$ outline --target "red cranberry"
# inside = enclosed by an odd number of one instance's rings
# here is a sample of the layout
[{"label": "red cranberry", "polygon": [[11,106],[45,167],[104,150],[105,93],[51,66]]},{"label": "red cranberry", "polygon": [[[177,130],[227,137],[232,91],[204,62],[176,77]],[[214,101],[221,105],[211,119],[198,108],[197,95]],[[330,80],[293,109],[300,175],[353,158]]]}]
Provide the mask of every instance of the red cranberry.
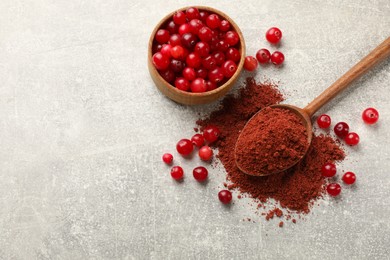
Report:
[{"label": "red cranberry", "polygon": [[191,139],[192,143],[196,146],[200,148],[201,147],[202,147],[204,143],[204,139],[203,135],[199,134],[195,134]]},{"label": "red cranberry", "polygon": [[225,41],[229,44],[227,45],[232,46],[236,45],[239,41],[239,36],[237,32],[233,31],[227,31],[225,37]]},{"label": "red cranberry", "polygon": [[193,169],[193,176],[197,181],[202,182],[206,180],[208,176],[208,172],[206,168],[202,166],[200,166]]},{"label": "red cranberry", "polygon": [[178,166],[174,166],[173,168],[172,166],[171,173],[171,177],[176,180],[179,180],[183,178],[184,172],[182,168],[183,167]]},{"label": "red cranberry", "polygon": [[181,44],[181,36],[178,34],[175,34],[171,35],[171,36],[169,40],[169,44],[173,47],[174,46],[176,46]]},{"label": "red cranberry", "polygon": [[203,23],[198,19],[192,19],[189,23],[189,24],[191,28],[191,32],[196,35],[198,35],[199,30],[203,27]]},{"label": "red cranberry", "polygon": [[179,29],[178,30],[179,34],[182,35],[183,35],[187,33],[191,33],[192,30],[190,25],[187,23],[180,25]]},{"label": "red cranberry", "polygon": [[321,169],[322,175],[325,177],[332,177],[336,174],[337,170],[335,164],[331,163],[327,163],[323,165]]},{"label": "red cranberry", "polygon": [[197,19],[201,18],[200,17],[200,14],[198,9],[195,7],[189,7],[186,11],[186,15],[188,20]]},{"label": "red cranberry", "polygon": [[198,36],[201,41],[207,42],[211,41],[211,40],[213,36],[212,30],[208,27],[204,26],[205,27],[200,28],[198,32]]},{"label": "red cranberry", "polygon": [[177,143],[176,148],[179,154],[186,156],[187,155],[191,154],[191,153],[193,150],[193,145],[191,141],[187,139],[182,139]]},{"label": "red cranberry", "polygon": [[217,50],[221,51],[222,52],[228,51],[226,50],[229,48],[229,44],[224,40],[220,40],[219,42],[218,40],[217,46]]},{"label": "red cranberry", "polygon": [[195,93],[201,93],[207,91],[206,82],[203,78],[198,78],[191,82],[191,91]]},{"label": "red cranberry", "polygon": [[194,52],[198,54],[202,57],[204,57],[208,56],[210,51],[210,47],[208,43],[203,42],[199,42],[195,45]]},{"label": "red cranberry", "polygon": [[217,126],[211,125],[207,127],[206,127],[203,132],[203,135],[206,141],[209,141],[207,142],[211,143],[215,142],[218,138],[221,132],[220,131]]},{"label": "red cranberry", "polygon": [[212,70],[216,68],[217,66],[216,60],[214,56],[210,55],[208,56],[207,57],[203,59],[202,64],[204,68],[208,70]]},{"label": "red cranberry", "polygon": [[170,34],[168,30],[163,29],[159,29],[156,33],[155,38],[158,43],[163,44],[168,42],[170,38]]},{"label": "red cranberry", "polygon": [[213,154],[213,153],[212,149],[208,146],[204,146],[200,148],[198,154],[200,158],[204,161],[208,161],[212,158]]},{"label": "red cranberry", "polygon": [[227,60],[231,60],[236,63],[239,61],[241,56],[239,51],[235,48],[229,48],[226,53],[226,58]]},{"label": "red cranberry", "polygon": [[173,83],[175,79],[175,73],[171,70],[165,70],[167,71],[160,72],[160,74],[164,80],[168,82],[169,83]]},{"label": "red cranberry", "polygon": [[209,71],[208,75],[208,79],[212,82],[213,82],[217,84],[223,81],[224,77],[224,73],[222,68],[218,67],[216,67],[216,68],[210,71]]},{"label": "red cranberry", "polygon": [[329,128],[331,124],[331,120],[330,116],[326,115],[327,114],[324,114],[320,115],[317,119],[317,123],[319,127],[324,129],[325,128]]},{"label": "red cranberry", "polygon": [[225,56],[223,52],[221,51],[217,51],[213,53],[213,57],[215,58],[217,66],[221,66],[225,61]]},{"label": "red cranberry", "polygon": [[174,22],[172,19],[167,25],[166,28],[169,32],[170,34],[174,34],[178,32],[179,25],[178,25],[175,23]]},{"label": "red cranberry", "polygon": [[173,158],[172,154],[168,153],[164,153],[166,154],[163,154],[162,158],[163,162],[167,164],[171,164],[173,160]]},{"label": "red cranberry", "polygon": [[345,140],[346,144],[351,145],[349,146],[354,146],[358,144],[360,139],[358,134],[353,132],[349,133],[348,133],[344,140]]},{"label": "red cranberry", "polygon": [[230,22],[226,20],[222,20],[220,24],[219,28],[222,32],[226,32],[227,31],[230,29]]},{"label": "red cranberry", "polygon": [[186,23],[186,16],[184,12],[183,11],[180,11],[176,12],[173,16],[173,20],[177,25],[181,25],[185,23]]},{"label": "red cranberry", "polygon": [[271,62],[275,65],[281,65],[284,61],[285,58],[283,53],[282,53],[278,51],[274,51],[276,52],[272,53],[271,58]]},{"label": "red cranberry", "polygon": [[249,56],[245,57],[244,65],[244,69],[248,71],[253,71],[257,68],[258,64],[257,59],[252,56]]},{"label": "red cranberry", "polygon": [[339,195],[341,191],[341,186],[339,184],[335,183],[331,183],[329,184],[328,184],[327,188],[326,188],[329,195],[334,197]]},{"label": "red cranberry", "polygon": [[182,42],[183,47],[187,48],[188,50],[192,50],[195,46],[198,41],[198,40],[195,34],[190,33],[186,33],[182,35],[181,44]]},{"label": "red cranberry", "polygon": [[213,90],[217,88],[217,86],[214,82],[208,81],[206,83],[207,91],[209,91]]},{"label": "red cranberry", "polygon": [[183,60],[184,60],[185,57],[185,55],[186,57],[184,48],[179,45],[175,45],[177,46],[171,47],[171,55],[174,59]]},{"label": "red cranberry", "polygon": [[237,65],[231,60],[227,60],[229,61],[224,62],[222,66],[223,72],[226,78],[231,78],[233,76],[237,69]]},{"label": "red cranberry", "polygon": [[264,64],[269,62],[271,55],[269,51],[270,50],[265,49],[261,49],[257,51],[256,56],[257,59],[259,63]]},{"label": "red cranberry", "polygon": [[171,49],[172,49],[171,45],[167,44],[164,44],[164,45],[161,49],[160,51],[162,55],[166,56],[168,58],[172,57],[171,56]]},{"label": "red cranberry", "polygon": [[199,12],[200,20],[204,23],[206,23],[206,20],[209,15],[210,14],[206,11],[201,11]]},{"label": "red cranberry", "polygon": [[216,14],[212,14],[207,17],[206,22],[207,26],[212,29],[215,29],[219,27],[221,22],[219,16]]},{"label": "red cranberry", "polygon": [[152,61],[157,70],[165,70],[169,67],[170,61],[169,63],[169,58],[168,58],[160,53],[162,52],[158,52],[154,54],[152,58]]},{"label": "red cranberry", "polygon": [[170,68],[173,72],[177,73],[181,73],[185,66],[185,63],[179,60],[173,59],[172,59],[170,63]]},{"label": "red cranberry", "polygon": [[270,43],[275,44],[279,42],[282,37],[282,33],[280,29],[276,27],[271,27],[266,33],[266,38]]},{"label": "red cranberry", "polygon": [[220,201],[224,204],[228,204],[230,203],[232,199],[232,195],[230,191],[228,190],[222,190],[218,193],[218,197]]},{"label": "red cranberry", "polygon": [[162,50],[163,45],[161,44],[153,44],[152,48],[152,52],[153,54],[159,52],[160,52],[161,48]]},{"label": "red cranberry", "polygon": [[196,70],[196,76],[197,78],[201,78],[206,79],[208,75],[208,71],[204,68],[200,68]]},{"label": "red cranberry", "polygon": [[202,62],[201,58],[198,54],[194,53],[190,53],[187,57],[186,60],[187,66],[193,68],[199,68],[201,66],[201,62]]},{"label": "red cranberry", "polygon": [[355,183],[356,179],[356,175],[352,172],[347,172],[343,175],[342,179],[345,184],[350,185],[354,183]]},{"label": "red cranberry", "polygon": [[347,123],[343,122],[341,122],[337,123],[334,127],[334,131],[335,133],[338,137],[344,139],[342,138],[346,137],[349,132],[349,127]]},{"label": "red cranberry", "polygon": [[368,108],[364,110],[362,114],[362,118],[366,124],[374,124],[378,121],[379,117],[379,115],[378,111],[374,108]]},{"label": "red cranberry", "polygon": [[184,78],[188,80],[189,81],[191,81],[195,79],[196,77],[196,73],[194,69],[189,67],[187,67],[183,69],[182,73]]},{"label": "red cranberry", "polygon": [[178,77],[178,79],[177,77],[174,84],[177,89],[184,91],[188,91],[190,86],[190,84],[188,80],[182,77]]}]

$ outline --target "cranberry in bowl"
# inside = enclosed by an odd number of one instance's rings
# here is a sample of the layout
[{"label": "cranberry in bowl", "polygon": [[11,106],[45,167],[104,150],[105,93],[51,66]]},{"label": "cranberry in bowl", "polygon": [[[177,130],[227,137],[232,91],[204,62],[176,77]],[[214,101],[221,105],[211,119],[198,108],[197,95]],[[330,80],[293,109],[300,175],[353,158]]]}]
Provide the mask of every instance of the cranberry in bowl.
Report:
[{"label": "cranberry in bowl", "polygon": [[243,67],[245,54],[245,44],[242,33],[237,25],[232,19],[222,12],[213,8],[204,6],[192,6],[179,9],[169,14],[158,23],[151,35],[148,47],[148,66],[150,74],[155,84],[160,91],[169,98],[179,103],[187,105],[193,105],[209,103],[214,101],[225,95],[235,84]]}]

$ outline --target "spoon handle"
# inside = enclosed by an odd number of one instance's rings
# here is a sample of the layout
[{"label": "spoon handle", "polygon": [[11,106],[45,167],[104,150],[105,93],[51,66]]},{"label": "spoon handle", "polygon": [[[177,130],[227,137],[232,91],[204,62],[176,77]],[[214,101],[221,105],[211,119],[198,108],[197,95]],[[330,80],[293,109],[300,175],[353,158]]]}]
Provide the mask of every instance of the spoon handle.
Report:
[{"label": "spoon handle", "polygon": [[387,58],[390,54],[390,36],[378,46],[348,71],[329,87],[304,108],[306,112],[310,117],[319,109],[324,105],[335,97],[335,96],[348,87],[349,84],[361,76],[367,71],[378,63]]}]

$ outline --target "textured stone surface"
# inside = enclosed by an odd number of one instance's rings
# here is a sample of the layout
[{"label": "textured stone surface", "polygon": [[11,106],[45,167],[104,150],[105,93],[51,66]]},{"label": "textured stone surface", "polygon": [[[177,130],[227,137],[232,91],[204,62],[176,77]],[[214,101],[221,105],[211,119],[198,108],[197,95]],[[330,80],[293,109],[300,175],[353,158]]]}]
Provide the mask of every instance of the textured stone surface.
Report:
[{"label": "textured stone surface", "polygon": [[[269,47],[262,36],[268,27],[278,25],[285,35],[280,50],[286,54],[286,65],[281,69],[268,66],[257,71],[257,79],[270,78],[278,82],[289,98],[285,101],[302,107],[390,34],[390,4],[388,0],[370,1],[357,0],[339,1],[254,1],[198,1],[192,2],[115,0],[55,1],[43,0],[25,1],[1,0],[0,5],[0,216],[0,259],[7,259],[293,259],[389,259],[390,231],[389,217],[390,213],[390,153],[389,60],[383,63],[322,110],[330,114],[334,121],[347,121],[361,136],[361,144],[356,148],[348,148],[348,158],[339,168],[355,171],[359,179],[355,187],[344,189],[340,199],[324,198],[304,220],[278,228],[276,220],[267,222],[253,214],[254,208],[244,198],[230,207],[222,207],[216,195],[224,179],[223,168],[210,169],[210,181],[205,185],[200,185],[191,178],[191,169],[200,163],[196,158],[190,162],[176,156],[175,161],[183,164],[187,175],[184,183],[176,183],[168,176],[169,168],[163,165],[160,158],[164,151],[173,151],[177,139],[191,136],[197,114],[209,112],[216,104],[199,107],[186,107],[173,103],[158,92],[151,81],[146,66],[147,42],[154,25],[167,13],[181,6],[192,4],[210,5],[231,15],[241,28],[246,39],[248,53],[253,54],[261,47]],[[360,120],[361,110],[373,105],[381,112],[380,124],[366,127]],[[254,219],[257,223],[242,222],[247,217]]]}]

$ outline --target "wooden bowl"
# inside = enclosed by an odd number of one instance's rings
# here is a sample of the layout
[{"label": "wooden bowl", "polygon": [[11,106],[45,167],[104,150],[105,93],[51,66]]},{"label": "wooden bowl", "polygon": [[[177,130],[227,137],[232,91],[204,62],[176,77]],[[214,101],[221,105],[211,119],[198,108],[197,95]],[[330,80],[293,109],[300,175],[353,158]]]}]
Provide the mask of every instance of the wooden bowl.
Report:
[{"label": "wooden bowl", "polygon": [[152,63],[152,46],[154,41],[154,37],[158,29],[160,29],[166,22],[172,18],[175,12],[186,10],[188,7],[181,8],[165,16],[156,26],[151,34],[148,46],[148,66],[150,74],[157,88],[165,95],[176,102],[187,105],[195,105],[209,103],[214,101],[225,95],[233,86],[236,82],[243,67],[245,55],[245,44],[243,35],[236,23],[228,16],[224,13],[211,7],[201,6],[194,6],[198,9],[218,14],[220,17],[229,21],[233,29],[238,33],[240,40],[238,48],[241,58],[238,64],[236,73],[225,83],[214,90],[201,93],[193,93],[179,90],[163,79]]}]

